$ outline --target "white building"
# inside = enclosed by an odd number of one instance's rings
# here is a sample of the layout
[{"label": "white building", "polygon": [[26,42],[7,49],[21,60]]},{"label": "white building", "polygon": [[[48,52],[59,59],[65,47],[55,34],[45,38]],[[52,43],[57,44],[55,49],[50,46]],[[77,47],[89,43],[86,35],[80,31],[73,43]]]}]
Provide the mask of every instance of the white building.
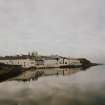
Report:
[{"label": "white building", "polygon": [[55,59],[45,59],[44,61],[44,65],[47,66],[54,67],[52,66],[57,66],[58,65],[58,61]]},{"label": "white building", "polygon": [[63,57],[59,59],[59,65],[81,65],[81,64],[80,60],[72,58],[69,58]]},{"label": "white building", "polygon": [[81,65],[81,64],[80,60],[72,58],[69,59],[70,65]]},{"label": "white building", "polygon": [[0,64],[1,63],[12,65],[21,65],[21,66],[26,68],[33,67],[36,65],[35,61],[30,59],[15,59],[11,60],[0,60]]},{"label": "white building", "polygon": [[81,65],[80,60],[72,58],[68,58],[59,56],[45,56],[41,58],[39,58],[35,60],[34,60],[30,57],[29,59],[26,55],[26,57],[21,56],[19,57],[8,57],[10,58],[6,57],[8,58],[4,57],[1,57],[0,60],[1,63],[13,65],[20,65],[25,68],[33,67],[38,66],[44,66],[47,67],[45,66],[51,67],[55,67],[63,65]]}]

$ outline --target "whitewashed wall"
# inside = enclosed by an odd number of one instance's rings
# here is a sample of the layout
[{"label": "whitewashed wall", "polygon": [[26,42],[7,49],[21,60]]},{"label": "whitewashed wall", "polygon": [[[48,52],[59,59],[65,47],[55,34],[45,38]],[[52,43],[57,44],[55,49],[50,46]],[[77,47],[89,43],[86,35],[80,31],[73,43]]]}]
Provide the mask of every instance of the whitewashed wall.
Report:
[{"label": "whitewashed wall", "polygon": [[[54,67],[52,66],[63,65],[81,65],[80,60],[74,59],[64,59],[64,63],[63,60],[63,58],[59,59],[58,61],[55,59],[56,60],[52,59],[48,60],[44,60],[44,65],[47,66],[51,66]],[[22,67],[26,67],[26,68],[30,67],[34,67],[36,64],[35,60],[27,59],[17,59],[15,60],[0,60],[1,63],[13,65],[21,65]]]},{"label": "whitewashed wall", "polygon": [[74,59],[70,59],[70,64],[73,65],[81,65],[80,60]]},{"label": "whitewashed wall", "polygon": [[30,67],[35,66],[35,61],[34,60],[26,59],[17,59],[15,60],[0,60],[1,63],[13,65],[21,65],[23,67]]},{"label": "whitewashed wall", "polygon": [[54,66],[58,65],[58,64],[57,60],[44,60],[44,65],[47,66],[53,66],[56,65]]}]

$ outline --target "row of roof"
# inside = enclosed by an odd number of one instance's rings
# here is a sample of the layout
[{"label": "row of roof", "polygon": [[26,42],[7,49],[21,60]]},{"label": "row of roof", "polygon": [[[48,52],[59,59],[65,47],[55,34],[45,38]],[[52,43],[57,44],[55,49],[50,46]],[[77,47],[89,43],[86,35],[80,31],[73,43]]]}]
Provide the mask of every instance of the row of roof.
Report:
[{"label": "row of roof", "polygon": [[33,59],[37,60],[44,59],[56,59],[63,58],[65,57],[57,56],[38,56],[24,55],[17,55],[15,56],[3,56],[5,57],[1,56],[0,55],[0,60],[9,60],[22,59]]},{"label": "row of roof", "polygon": [[17,55],[15,56],[3,56],[5,57],[1,56],[0,55],[0,60],[10,60],[23,59],[28,59],[41,60],[46,59],[47,60],[51,60],[49,59],[53,60],[51,59],[57,59],[55,60],[62,58],[66,59],[70,59],[74,60],[76,58],[72,58],[64,57],[58,55],[44,56],[39,56],[25,55]]}]

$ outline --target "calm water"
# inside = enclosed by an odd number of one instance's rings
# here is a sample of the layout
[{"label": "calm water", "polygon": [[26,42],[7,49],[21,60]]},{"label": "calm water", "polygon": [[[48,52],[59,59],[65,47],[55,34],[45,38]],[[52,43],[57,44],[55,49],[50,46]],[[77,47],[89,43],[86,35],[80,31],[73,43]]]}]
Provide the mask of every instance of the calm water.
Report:
[{"label": "calm water", "polygon": [[[35,71],[25,73],[15,78],[14,77],[12,81],[8,81],[1,83],[0,84],[0,105],[105,105],[105,66],[98,66],[87,69],[86,71],[80,71],[80,69],[74,69],[76,70],[70,69],[71,70],[66,69],[66,70],[53,69],[49,71],[50,70],[45,70],[40,77],[36,79],[33,81],[31,80],[26,82],[20,81],[16,81],[16,80],[24,78],[30,75],[35,75]],[[44,70],[39,70],[42,71]]]}]

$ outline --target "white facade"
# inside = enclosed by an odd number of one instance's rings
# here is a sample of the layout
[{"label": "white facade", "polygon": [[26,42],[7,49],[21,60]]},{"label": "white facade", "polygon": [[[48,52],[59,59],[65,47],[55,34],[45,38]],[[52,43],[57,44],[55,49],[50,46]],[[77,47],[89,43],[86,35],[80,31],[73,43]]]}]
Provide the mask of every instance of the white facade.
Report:
[{"label": "white facade", "polygon": [[64,58],[60,58],[58,62],[59,62],[59,65],[70,65],[70,63],[69,59]]},{"label": "white facade", "polygon": [[21,66],[26,68],[35,66],[35,61],[30,59],[18,59],[14,60],[0,60],[1,63],[13,65],[21,65]]},{"label": "white facade", "polygon": [[58,63],[56,59],[51,59],[47,60],[44,60],[44,65],[47,66],[54,66],[58,65]]},{"label": "white facade", "polygon": [[72,65],[81,65],[81,64],[80,60],[76,59],[71,59],[69,61],[71,66]]},{"label": "white facade", "polygon": [[59,65],[81,65],[80,60],[76,59],[70,59],[66,58],[63,58],[59,59],[58,63],[59,61]]},{"label": "white facade", "polygon": [[26,68],[38,66],[39,64],[39,66],[42,65],[51,67],[55,66],[66,65],[81,65],[80,60],[76,59],[61,58],[60,58],[58,60],[56,59],[45,59],[37,61],[30,59],[21,59],[7,60],[0,60],[1,63],[13,65],[21,65],[21,66]]},{"label": "white facade", "polygon": [[64,63],[62,58],[61,57],[58,61],[59,65],[65,64]]}]

